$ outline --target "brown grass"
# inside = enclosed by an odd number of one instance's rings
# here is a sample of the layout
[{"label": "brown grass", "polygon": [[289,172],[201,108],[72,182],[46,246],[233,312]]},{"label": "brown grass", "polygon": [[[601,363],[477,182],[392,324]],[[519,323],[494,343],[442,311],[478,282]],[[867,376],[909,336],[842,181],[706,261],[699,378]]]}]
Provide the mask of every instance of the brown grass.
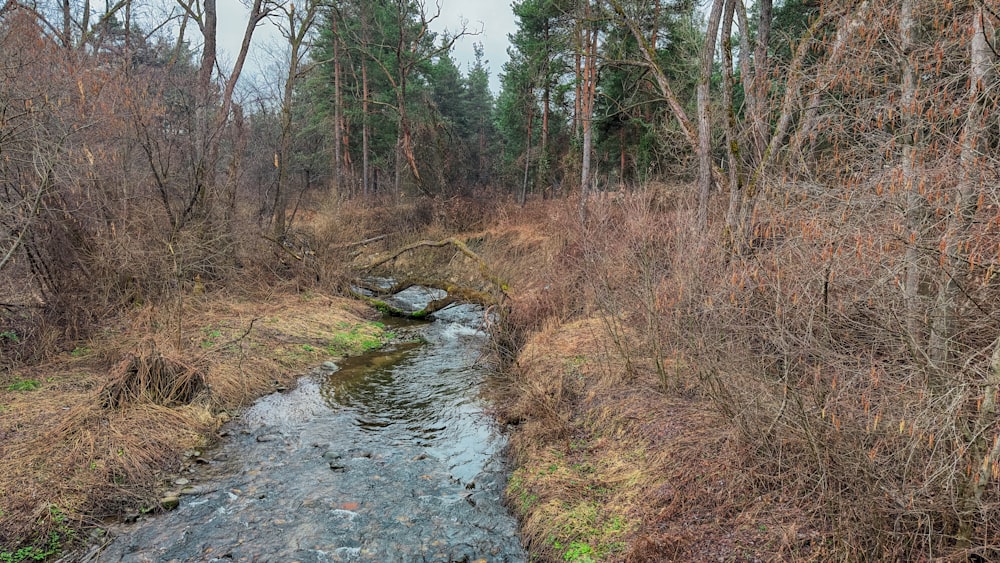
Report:
[{"label": "brown grass", "polygon": [[562,324],[553,322],[529,340],[522,352],[503,416],[519,425],[511,443],[517,465],[508,489],[508,503],[522,518],[523,532],[533,555],[545,561],[583,560],[584,554],[601,561],[661,561],[797,559],[810,555],[800,541],[809,529],[800,515],[776,505],[775,499],[754,498],[749,487],[743,490],[741,450],[732,428],[706,400],[673,398],[662,393],[658,376],[648,363],[631,376],[614,350],[615,346],[603,320],[593,317]]},{"label": "brown grass", "polygon": [[[319,295],[282,293],[251,300],[231,300],[220,294],[189,296],[173,308],[141,310],[127,326],[42,365],[21,368],[0,380],[0,458],[5,462],[0,477],[0,545],[14,547],[31,538],[44,537],[59,526],[51,511],[65,515],[74,526],[98,523],[101,518],[156,505],[156,494],[170,472],[179,470],[183,451],[211,443],[216,429],[230,414],[262,394],[290,385],[305,368],[331,358],[326,348],[338,335],[357,327],[378,335],[364,320],[372,313],[353,301]],[[37,380],[41,387],[32,391],[11,391],[7,386],[22,380]]]},{"label": "brown grass", "polygon": [[587,223],[581,224],[572,202],[533,202],[521,214],[504,218],[491,241],[504,241],[504,247],[486,251],[496,268],[517,282],[508,314],[496,331],[518,350],[509,368],[492,382],[502,419],[517,426],[511,443],[516,466],[508,488],[508,502],[520,517],[533,557],[546,561],[824,560],[828,555],[829,528],[812,513],[813,505],[795,498],[800,489],[776,490],[772,482],[757,480],[768,472],[752,457],[758,453],[719,403],[712,382],[698,366],[705,336],[678,313],[710,298],[711,286],[726,275],[711,268],[713,249],[699,246],[684,225],[685,214],[664,215],[661,193],[654,192],[592,205]]},{"label": "brown grass", "polygon": [[[582,224],[571,201],[536,202],[500,221],[505,233],[529,233],[533,242],[494,254],[513,280],[522,280],[497,333],[511,352],[510,369],[494,382],[506,421],[518,425],[512,444],[517,464],[508,499],[522,517],[532,549],[543,560],[897,560],[992,558],[996,553],[1000,491],[995,418],[997,286],[989,275],[971,278],[948,358],[941,366],[927,365],[927,331],[934,298],[925,290],[912,318],[902,300],[903,249],[890,221],[871,221],[864,206],[824,216],[806,193],[800,199],[762,203],[751,246],[741,255],[728,252],[719,218],[708,233],[697,233],[686,204],[674,208],[654,191],[593,202]],[[627,534],[620,533],[616,518],[627,518]]]}]

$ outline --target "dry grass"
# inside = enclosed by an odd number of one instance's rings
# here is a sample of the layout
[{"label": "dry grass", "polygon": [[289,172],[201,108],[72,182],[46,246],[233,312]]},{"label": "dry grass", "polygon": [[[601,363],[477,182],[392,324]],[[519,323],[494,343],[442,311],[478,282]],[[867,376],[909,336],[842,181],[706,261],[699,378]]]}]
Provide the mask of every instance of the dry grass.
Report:
[{"label": "dry grass", "polygon": [[780,559],[804,557],[800,531],[787,535],[801,521],[787,510],[778,510],[770,499],[755,499],[748,488],[741,492],[740,451],[731,428],[706,400],[672,398],[659,391],[660,380],[648,365],[629,376],[603,320],[593,317],[563,324],[552,323],[529,340],[522,352],[503,416],[519,425],[511,444],[518,465],[508,486],[508,502],[522,519],[524,536],[535,556],[548,561],[667,561]]},{"label": "dry grass", "polygon": [[[316,295],[285,293],[237,301],[218,294],[189,296],[175,307],[139,311],[124,329],[91,340],[87,345],[42,365],[24,367],[4,377],[0,389],[0,459],[5,460],[0,482],[0,545],[12,548],[31,538],[45,538],[66,517],[74,526],[99,523],[99,518],[155,505],[158,488],[169,473],[179,469],[183,451],[211,443],[215,431],[230,414],[259,396],[290,384],[305,368],[337,355],[357,352],[351,348],[381,337],[380,329],[364,320],[371,312],[353,301]],[[15,390],[17,382],[37,381],[37,390]]]},{"label": "dry grass", "polygon": [[[509,312],[496,331],[518,352],[509,369],[492,382],[502,419],[517,426],[511,444],[517,467],[508,487],[508,502],[521,518],[533,556],[547,561],[822,560],[828,556],[829,529],[811,511],[813,504],[796,499],[799,489],[774,493],[773,482],[757,482],[768,468],[760,468],[738,425],[732,424],[697,364],[705,336],[679,314],[710,297],[711,287],[726,276],[723,269],[712,270],[712,248],[697,250],[681,214],[664,214],[662,189],[594,205],[583,225],[572,202],[537,202],[501,221],[484,244],[497,269],[515,281]],[[735,369],[734,358],[719,358]],[[518,332],[514,339],[503,331]]]}]

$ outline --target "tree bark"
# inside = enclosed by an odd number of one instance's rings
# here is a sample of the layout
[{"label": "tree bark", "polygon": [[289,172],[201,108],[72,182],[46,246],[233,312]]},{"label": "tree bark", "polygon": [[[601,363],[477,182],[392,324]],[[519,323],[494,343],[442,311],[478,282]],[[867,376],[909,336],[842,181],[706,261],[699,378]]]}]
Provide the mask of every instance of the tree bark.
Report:
[{"label": "tree bark", "polygon": [[373,191],[371,176],[370,163],[369,130],[370,126],[369,121],[369,89],[367,73],[367,63],[363,60],[361,65],[362,71],[362,192],[365,197],[369,196]]},{"label": "tree bark", "polygon": [[728,0],[725,7],[722,26],[723,82],[722,102],[726,116],[725,136],[726,154],[728,166],[729,190],[730,199],[726,219],[728,227],[735,224],[738,213],[742,189],[740,182],[743,175],[743,167],[740,158],[736,111],[734,106],[733,93],[735,89],[735,78],[733,72],[732,37],[732,30],[736,5],[742,0]]},{"label": "tree bark", "polygon": [[987,83],[993,71],[992,51],[985,34],[983,16],[975,16],[971,31],[968,107],[960,139],[960,177],[955,193],[955,202],[948,217],[941,263],[946,266],[940,277],[929,339],[929,354],[935,372],[947,372],[957,314],[961,283],[966,277],[963,273],[968,269],[962,266],[968,263],[966,253],[962,249],[973,223],[983,185],[980,157],[984,150],[982,138],[986,120],[984,103]]},{"label": "tree bark", "polygon": [[697,224],[699,230],[704,231],[708,228],[708,210],[713,178],[712,151],[711,141],[710,86],[719,28],[725,0],[714,0],[709,17],[706,37],[701,56],[701,70],[697,90],[698,142],[697,150],[699,166]]},{"label": "tree bark", "polygon": [[548,140],[551,97],[550,62],[550,37],[549,22],[546,18],[544,33],[545,55],[542,72],[542,118],[539,148],[539,163],[536,184],[536,190],[541,192],[545,196],[548,192],[548,174],[549,170],[548,153]]},{"label": "tree bark", "polygon": [[62,37],[61,37],[64,48],[69,49],[73,48],[72,33],[72,29],[71,25],[72,21],[71,5],[70,0],[63,0],[62,5],[62,16],[63,20],[62,25]]},{"label": "tree bark", "polygon": [[922,197],[918,192],[917,174],[915,169],[916,153],[915,139],[916,129],[914,116],[916,93],[916,63],[913,59],[914,33],[917,23],[914,16],[915,0],[902,0],[899,19],[899,29],[902,71],[900,108],[902,139],[901,171],[905,198],[905,212],[909,238],[904,260],[906,270],[904,291],[907,331],[914,348],[919,348],[923,337],[919,298],[921,273],[920,258],[920,249],[927,212]]},{"label": "tree bark", "polygon": [[332,173],[334,190],[339,196],[343,188],[342,175],[343,170],[342,147],[342,134],[343,136],[341,81],[340,40],[337,28],[337,21],[334,13],[332,17],[334,57],[334,154],[334,160]]},{"label": "tree bark", "polygon": [[[591,158],[593,150],[593,109],[597,76],[597,56],[598,31],[595,26],[585,32],[585,38],[583,68],[583,100],[581,105],[583,133],[581,174],[580,211],[581,219],[585,217],[586,209],[586,203],[592,179],[591,164]],[[588,0],[585,15],[588,22],[590,14]]]},{"label": "tree bark", "polygon": [[529,98],[528,114],[527,119],[526,136],[525,162],[522,185],[518,197],[518,203],[522,206],[526,204],[529,177],[532,143],[532,136],[533,116],[534,102]]}]

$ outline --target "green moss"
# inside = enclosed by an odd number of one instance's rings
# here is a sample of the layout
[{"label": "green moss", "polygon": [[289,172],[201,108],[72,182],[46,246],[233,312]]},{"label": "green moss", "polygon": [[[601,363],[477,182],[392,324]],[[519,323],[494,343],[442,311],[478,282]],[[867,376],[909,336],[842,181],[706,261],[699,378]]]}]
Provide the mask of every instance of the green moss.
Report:
[{"label": "green moss", "polygon": [[37,380],[29,379],[15,381],[7,387],[7,391],[20,391],[24,392],[37,390],[42,384]]},{"label": "green moss", "polygon": [[345,331],[334,334],[328,341],[325,349],[328,354],[334,356],[353,355],[381,348],[391,337],[391,333],[386,332],[382,323],[371,322],[357,324],[347,327]]}]

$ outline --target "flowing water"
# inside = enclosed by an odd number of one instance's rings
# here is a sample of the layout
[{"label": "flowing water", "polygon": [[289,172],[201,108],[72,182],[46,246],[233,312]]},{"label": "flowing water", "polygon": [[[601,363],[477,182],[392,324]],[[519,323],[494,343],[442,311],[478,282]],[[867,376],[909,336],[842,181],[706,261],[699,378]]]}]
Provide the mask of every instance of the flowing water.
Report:
[{"label": "flowing water", "polygon": [[482,309],[462,304],[441,310],[433,323],[414,324],[396,329],[422,343],[401,344],[344,362],[336,372],[328,365],[302,378],[295,390],[263,397],[226,429],[230,435],[216,451],[203,454],[205,463],[179,483],[186,487],[178,509],[115,530],[117,537],[96,557],[100,561],[377,561],[381,562],[526,561],[514,520],[501,504],[505,470],[502,455],[505,440],[485,411],[477,390],[485,375],[480,356],[485,338],[481,331]]}]

